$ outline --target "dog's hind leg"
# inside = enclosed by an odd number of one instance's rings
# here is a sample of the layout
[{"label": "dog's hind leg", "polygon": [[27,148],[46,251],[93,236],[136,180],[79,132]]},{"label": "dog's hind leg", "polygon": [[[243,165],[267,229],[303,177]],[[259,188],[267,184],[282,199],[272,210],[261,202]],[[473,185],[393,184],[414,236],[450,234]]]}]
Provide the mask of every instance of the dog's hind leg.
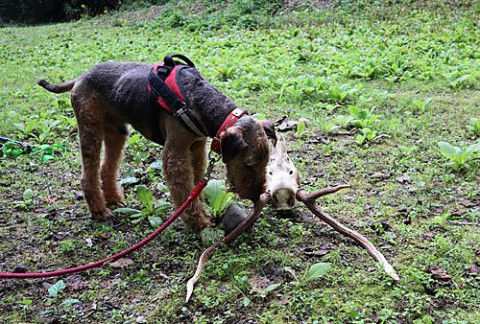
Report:
[{"label": "dog's hind leg", "polygon": [[98,220],[108,220],[112,215],[111,211],[107,208],[104,196],[101,188],[100,171],[100,156],[103,137],[103,119],[101,107],[94,95],[86,91],[82,91],[74,89],[71,96],[72,104],[77,119],[82,162],[82,174],[81,183],[85,199],[93,217]]},{"label": "dog's hind leg", "polygon": [[102,161],[100,174],[101,176],[103,193],[107,205],[112,205],[120,207],[126,206],[125,201],[124,203],[122,189],[117,184],[118,172],[123,151],[127,138],[126,125],[122,125],[119,130],[105,124],[103,130],[105,149],[105,155]]}]

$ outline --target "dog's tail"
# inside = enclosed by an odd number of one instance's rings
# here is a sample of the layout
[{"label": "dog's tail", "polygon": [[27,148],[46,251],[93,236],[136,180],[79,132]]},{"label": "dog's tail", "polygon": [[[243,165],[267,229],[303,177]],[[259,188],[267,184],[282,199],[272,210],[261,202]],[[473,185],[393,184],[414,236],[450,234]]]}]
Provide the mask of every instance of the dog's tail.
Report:
[{"label": "dog's tail", "polygon": [[61,93],[66,92],[71,90],[75,84],[77,80],[78,79],[73,79],[65,82],[58,85],[48,83],[47,81],[42,79],[38,81],[38,84],[47,90],[54,93]]}]

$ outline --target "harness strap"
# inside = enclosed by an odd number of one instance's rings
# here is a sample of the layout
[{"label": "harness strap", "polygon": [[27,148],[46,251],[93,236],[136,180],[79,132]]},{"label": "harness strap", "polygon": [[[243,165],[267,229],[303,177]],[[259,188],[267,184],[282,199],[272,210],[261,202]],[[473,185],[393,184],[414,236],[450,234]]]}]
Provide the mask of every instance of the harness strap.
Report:
[{"label": "harness strap", "polygon": [[228,116],[222,124],[216,135],[213,139],[211,143],[211,149],[218,154],[222,153],[221,143],[222,135],[221,133],[234,125],[243,115],[247,114],[249,113],[245,110],[240,108],[235,108]]},{"label": "harness strap", "polygon": [[183,108],[186,104],[182,95],[182,99],[179,99],[179,96],[172,91],[172,90],[161,77],[163,75],[158,73],[155,65],[154,68],[150,71],[149,76],[149,90],[158,97],[157,102],[160,106],[173,115],[173,112]]},{"label": "harness strap", "polygon": [[148,80],[149,82],[148,89],[153,96],[154,101],[169,113],[175,117],[180,119],[191,131],[200,136],[208,136],[208,134],[191,111],[187,107],[186,100],[178,84],[178,76],[181,70],[185,68],[194,68],[193,63],[187,59],[186,62],[190,65],[185,65],[180,63],[174,62],[170,55],[165,57],[164,62],[156,63],[149,74]]}]

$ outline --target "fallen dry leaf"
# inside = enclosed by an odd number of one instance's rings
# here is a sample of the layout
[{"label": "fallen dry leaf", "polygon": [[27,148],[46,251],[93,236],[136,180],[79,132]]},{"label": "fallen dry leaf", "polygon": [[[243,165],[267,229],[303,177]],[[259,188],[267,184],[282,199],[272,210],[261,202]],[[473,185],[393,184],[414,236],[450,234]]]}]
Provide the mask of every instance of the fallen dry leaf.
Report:
[{"label": "fallen dry leaf", "polygon": [[427,269],[427,272],[431,274],[433,279],[444,282],[450,281],[451,277],[451,276],[447,274],[447,272],[443,269],[436,266],[434,266]]},{"label": "fallen dry leaf", "polygon": [[269,285],[270,287],[271,282],[268,278],[260,276],[261,275],[256,275],[250,280],[250,284],[253,290],[256,291],[261,291],[265,290]]},{"label": "fallen dry leaf", "polygon": [[117,260],[111,263],[110,262],[110,267],[115,268],[124,268],[126,267],[134,264],[134,262],[132,259],[126,258],[121,258]]}]

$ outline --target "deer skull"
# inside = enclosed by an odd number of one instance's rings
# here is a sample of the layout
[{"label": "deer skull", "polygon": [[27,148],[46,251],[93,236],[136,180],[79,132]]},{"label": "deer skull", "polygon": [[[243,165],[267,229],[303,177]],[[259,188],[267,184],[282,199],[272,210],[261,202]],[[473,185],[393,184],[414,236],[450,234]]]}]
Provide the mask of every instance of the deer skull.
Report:
[{"label": "deer skull", "polygon": [[272,198],[271,204],[273,209],[280,210],[290,210],[295,206],[296,200],[295,196],[299,188],[300,180],[299,172],[288,155],[285,140],[282,135],[279,139],[276,145],[270,144],[270,160],[267,169],[267,192],[271,194]]}]

